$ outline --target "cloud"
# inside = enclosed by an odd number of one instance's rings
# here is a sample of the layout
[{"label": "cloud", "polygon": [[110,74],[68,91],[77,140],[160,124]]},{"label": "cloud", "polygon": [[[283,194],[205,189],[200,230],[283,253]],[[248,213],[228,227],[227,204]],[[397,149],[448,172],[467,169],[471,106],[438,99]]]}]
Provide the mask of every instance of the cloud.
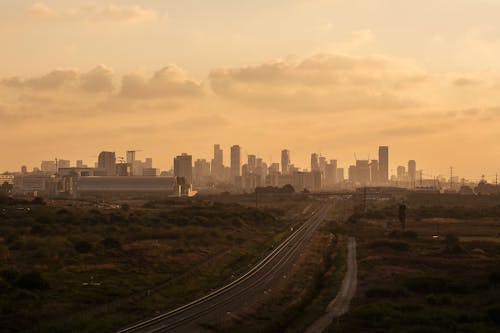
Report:
[{"label": "cloud", "polygon": [[453,85],[457,86],[458,87],[475,86],[481,83],[481,81],[479,80],[474,79],[470,78],[461,77],[454,80],[453,81]]},{"label": "cloud", "polygon": [[424,125],[418,126],[411,125],[409,126],[403,126],[395,127],[387,129],[380,131],[380,134],[386,136],[413,136],[431,134],[438,133],[439,129],[435,127],[425,126]]},{"label": "cloud", "polygon": [[18,77],[13,77],[1,80],[0,83],[10,88],[27,89],[42,91],[66,89],[71,90],[79,90],[92,93],[107,92],[112,89],[112,71],[103,65],[100,65],[86,73],[81,73],[74,69],[60,69],[54,70],[42,76],[25,79]]},{"label": "cloud", "polygon": [[426,80],[426,74],[417,68],[382,57],[355,57],[331,54],[321,54],[296,62],[282,60],[255,66],[219,69],[212,71],[209,75],[209,80],[212,90],[219,96],[245,104],[284,111],[302,110],[306,112],[323,111],[333,112],[362,109],[382,110],[418,107],[421,103],[412,93],[412,88]]},{"label": "cloud", "polygon": [[156,11],[137,5],[123,5],[123,6],[111,4],[103,5],[99,5],[93,4],[75,8],[67,9],[55,9],[43,3],[36,3],[28,8],[28,12],[29,16],[37,18],[67,20],[80,20],[94,22],[102,22],[135,23],[140,23],[150,21],[154,21],[159,19],[159,15]]},{"label": "cloud", "polygon": [[28,11],[29,15],[33,17],[44,18],[50,18],[55,17],[57,16],[57,12],[52,8],[43,3],[35,3],[29,7]]},{"label": "cloud", "polygon": [[87,73],[81,76],[81,88],[86,91],[91,92],[108,92],[112,91],[113,87],[113,71],[105,66],[101,65],[96,67]]},{"label": "cloud", "polygon": [[188,78],[185,72],[180,68],[174,65],[169,65],[154,73],[152,77],[148,79],[141,74],[135,73],[125,75],[122,79],[122,83],[120,95],[124,97],[135,99],[159,99],[177,97],[191,98],[203,96],[203,91],[199,83]]},{"label": "cloud", "polygon": [[59,69],[50,72],[47,74],[39,77],[27,79],[24,80],[18,77],[14,77],[2,80],[2,84],[8,87],[19,88],[29,88],[45,90],[48,89],[56,89],[60,88],[64,86],[73,86],[77,84],[78,78],[78,74],[75,70],[67,69]]}]

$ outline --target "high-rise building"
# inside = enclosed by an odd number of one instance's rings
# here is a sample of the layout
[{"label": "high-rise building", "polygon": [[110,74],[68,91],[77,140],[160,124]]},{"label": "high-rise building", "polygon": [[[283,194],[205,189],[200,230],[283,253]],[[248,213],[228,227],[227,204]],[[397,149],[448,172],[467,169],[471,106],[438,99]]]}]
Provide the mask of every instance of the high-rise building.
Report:
[{"label": "high-rise building", "polygon": [[355,184],[357,180],[356,170],[356,166],[354,165],[350,165],[348,168],[348,179],[351,184]]},{"label": "high-rise building", "polygon": [[319,171],[320,169],[319,161],[319,157],[317,153],[312,153],[311,156],[311,171]]},{"label": "high-rise building", "polygon": [[281,171],[283,175],[285,175],[289,174],[289,169],[291,161],[290,158],[290,151],[286,149],[283,149],[281,152]]},{"label": "high-rise building", "polygon": [[369,161],[367,160],[357,160],[356,163],[356,181],[362,185],[365,186],[369,184],[370,182],[370,168]]},{"label": "high-rise building", "polygon": [[231,148],[230,157],[231,155],[231,175],[232,181],[235,181],[235,178],[241,176],[241,149],[239,145],[233,145]]},{"label": "high-rise building", "polygon": [[389,147],[387,146],[379,146],[378,162],[379,166],[379,181],[382,183],[387,183],[389,179]]},{"label": "high-rise building", "polygon": [[197,159],[194,163],[193,176],[193,180],[195,184],[201,184],[205,182],[208,178],[210,175],[210,163],[204,159]]},{"label": "high-rise building", "polygon": [[131,165],[133,165],[133,163],[136,159],[136,151],[132,150],[126,152],[126,162]]},{"label": "high-rise building", "polygon": [[61,168],[70,168],[70,160],[66,160],[60,159],[57,161],[57,165],[58,169]]},{"label": "high-rise building", "polygon": [[334,187],[337,182],[337,160],[330,160],[330,163],[326,164],[325,169],[325,185],[329,187]]},{"label": "high-rise building", "polygon": [[397,169],[397,177],[398,181],[405,181],[406,179],[406,170],[404,166],[398,166]]},{"label": "high-rise building", "polygon": [[337,168],[337,178],[336,176],[337,183],[343,183],[344,181],[344,168]]},{"label": "high-rise building", "polygon": [[372,160],[370,164],[371,176],[371,183],[373,184],[377,184],[380,182],[379,177],[380,179],[379,165],[378,160]]},{"label": "high-rise building", "polygon": [[83,161],[81,160],[77,160],[76,163],[76,167],[79,168],[83,168]]},{"label": "high-rise building", "polygon": [[414,160],[409,160],[408,163],[408,179],[412,188],[415,187],[415,182],[417,174],[416,165],[416,161]]},{"label": "high-rise building", "polygon": [[193,173],[192,160],[192,156],[185,153],[182,153],[182,154],[175,157],[174,160],[174,175],[177,177],[183,177],[188,185],[193,183]]},{"label": "high-rise building", "polygon": [[248,155],[248,159],[247,157],[248,163],[247,161],[249,172],[254,172],[257,166],[257,160],[256,155]]},{"label": "high-rise building", "polygon": [[144,167],[145,168],[153,168],[153,163],[152,158],[145,158]]},{"label": "high-rise building", "polygon": [[115,176],[116,174],[116,159],[115,152],[108,152],[104,151],[99,154],[98,159],[98,168],[100,169],[104,169],[107,176]]},{"label": "high-rise building", "polygon": [[27,172],[27,166],[23,165],[22,167],[21,165],[21,172],[23,175],[27,174],[28,170]]},{"label": "high-rise building", "polygon": [[214,156],[212,160],[211,167],[211,171],[212,177],[213,177],[218,180],[223,179],[224,177],[223,153],[222,149],[220,149],[220,145],[218,144],[214,144]]},{"label": "high-rise building", "polygon": [[41,168],[40,168],[42,172],[46,172],[55,173],[57,172],[57,166],[55,161],[51,160],[47,161],[42,161],[41,164]]}]

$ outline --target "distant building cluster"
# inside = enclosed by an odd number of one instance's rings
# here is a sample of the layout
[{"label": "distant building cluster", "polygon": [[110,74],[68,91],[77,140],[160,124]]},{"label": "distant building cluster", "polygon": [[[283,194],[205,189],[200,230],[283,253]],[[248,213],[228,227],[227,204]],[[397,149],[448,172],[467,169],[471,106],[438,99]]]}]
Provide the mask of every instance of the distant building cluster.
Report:
[{"label": "distant building cluster", "polygon": [[280,162],[267,162],[256,154],[248,154],[243,158],[242,149],[238,144],[230,147],[229,165],[224,165],[224,151],[218,143],[213,148],[213,156],[212,160],[200,159],[193,160],[192,154],[183,153],[174,157],[172,170],[164,171],[154,167],[152,158],[137,159],[137,150],[129,150],[124,157],[117,157],[115,152],[103,151],[98,154],[96,163],[91,167],[78,160],[73,167],[69,160],[59,159],[42,161],[39,168],[35,168],[29,173],[26,166],[22,166],[20,172],[0,174],[0,183],[5,191],[23,194],[65,196],[98,195],[112,193],[126,193],[162,194],[176,196],[189,196],[194,194],[193,188],[197,190],[212,191],[252,192],[257,188],[269,187],[278,188],[290,185],[296,191],[330,191],[352,189],[363,187],[396,187],[410,189],[417,191],[472,193],[486,194],[496,191],[497,186],[492,187],[483,180],[474,190],[471,184],[451,173],[448,179],[444,176],[426,177],[422,170],[418,170],[416,160],[409,160],[406,165],[397,166],[395,173],[389,166],[389,146],[379,146],[377,159],[357,159],[355,154],[355,163],[346,168],[340,167],[336,159],[328,159],[317,152],[310,155],[310,168],[302,169],[293,164],[290,150],[286,149],[281,150]]}]

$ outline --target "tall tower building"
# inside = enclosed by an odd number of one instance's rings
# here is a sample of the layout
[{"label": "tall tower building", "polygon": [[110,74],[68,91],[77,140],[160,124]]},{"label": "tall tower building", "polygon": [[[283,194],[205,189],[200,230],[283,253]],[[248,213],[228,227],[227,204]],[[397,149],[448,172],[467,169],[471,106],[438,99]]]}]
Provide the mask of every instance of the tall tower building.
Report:
[{"label": "tall tower building", "polygon": [[311,171],[319,171],[320,169],[319,161],[319,157],[317,153],[312,153],[311,156]]},{"label": "tall tower building", "polygon": [[216,179],[222,179],[223,177],[224,172],[223,159],[223,150],[221,149],[219,144],[214,144],[214,151],[213,158],[211,162],[211,172],[212,176]]},{"label": "tall tower building", "polygon": [[108,152],[104,151],[99,154],[98,159],[98,168],[103,169],[105,169],[105,172],[107,176],[115,176],[116,174],[116,159],[115,152]]},{"label": "tall tower building", "polygon": [[416,165],[416,161],[414,160],[409,160],[408,163],[408,179],[410,183],[410,187],[415,187],[415,182],[417,174]]},{"label": "tall tower building", "polygon": [[379,169],[379,165],[378,160],[371,160],[370,166],[371,182],[373,184],[377,184],[380,182],[379,178],[380,174]]},{"label": "tall tower building", "polygon": [[379,146],[378,162],[379,172],[379,181],[382,183],[387,183],[389,179],[389,147],[387,146]]},{"label": "tall tower building", "polygon": [[175,157],[174,160],[174,175],[177,177],[183,177],[186,181],[187,184],[192,184],[193,182],[193,175],[192,156],[185,153],[182,153],[182,154]]},{"label": "tall tower building", "polygon": [[126,154],[126,162],[131,165],[133,164],[133,163],[136,159],[136,151],[127,151]]},{"label": "tall tower building", "polygon": [[286,149],[285,149],[281,151],[281,164],[282,174],[285,175],[289,174],[289,169],[291,161],[290,160],[290,151]]},{"label": "tall tower building", "polygon": [[234,182],[235,177],[237,177],[241,176],[241,149],[239,145],[233,145],[231,148],[231,177]]}]

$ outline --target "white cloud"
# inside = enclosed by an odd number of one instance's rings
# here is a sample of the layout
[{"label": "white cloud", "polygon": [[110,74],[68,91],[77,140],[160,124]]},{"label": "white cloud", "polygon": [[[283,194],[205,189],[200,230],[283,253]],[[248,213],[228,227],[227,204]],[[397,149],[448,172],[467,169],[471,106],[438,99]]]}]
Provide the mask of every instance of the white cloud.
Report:
[{"label": "white cloud", "polygon": [[53,8],[43,3],[36,3],[28,8],[28,14],[33,17],[43,18],[78,20],[93,22],[105,22],[128,23],[132,24],[158,20],[160,16],[156,11],[137,5],[116,5],[112,4],[102,5],[93,4],[75,8],[67,9],[59,9]]}]

